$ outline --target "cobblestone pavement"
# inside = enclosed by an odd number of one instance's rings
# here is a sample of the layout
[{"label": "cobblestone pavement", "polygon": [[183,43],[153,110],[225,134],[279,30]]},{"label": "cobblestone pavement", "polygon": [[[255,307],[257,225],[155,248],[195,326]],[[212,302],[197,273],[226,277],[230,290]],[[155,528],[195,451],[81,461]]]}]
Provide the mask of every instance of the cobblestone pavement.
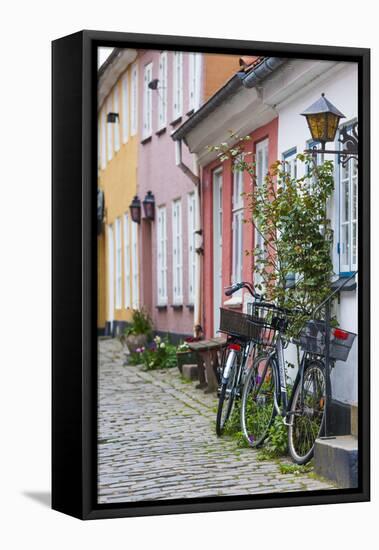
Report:
[{"label": "cobblestone pavement", "polygon": [[98,489],[99,503],[110,503],[146,500],[252,494],[327,489],[335,488],[329,484],[306,475],[281,474],[276,462],[258,462],[255,449],[236,448],[236,442],[227,437],[217,438],[214,428],[216,397],[195,389],[195,384],[183,382],[177,369],[147,372],[136,366],[123,366],[125,356],[118,341],[109,339],[99,342],[99,368]]}]

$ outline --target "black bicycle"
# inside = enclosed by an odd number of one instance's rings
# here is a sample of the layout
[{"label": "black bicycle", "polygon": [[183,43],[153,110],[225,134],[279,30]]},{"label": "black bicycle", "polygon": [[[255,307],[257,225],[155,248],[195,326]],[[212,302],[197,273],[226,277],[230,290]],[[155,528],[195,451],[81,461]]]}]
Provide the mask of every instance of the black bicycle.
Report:
[{"label": "black bicycle", "polygon": [[[288,429],[288,446],[291,457],[298,464],[304,464],[312,458],[315,440],[323,433],[326,397],[326,384],[324,358],[326,326],[323,320],[310,320],[301,332],[298,344],[303,351],[298,371],[288,397],[284,351],[288,341],[285,337],[286,331],[291,320],[291,312],[268,302],[256,302],[251,305],[250,323],[254,330],[252,338],[259,346],[261,351],[256,357],[244,380],[241,404],[241,427],[248,444],[252,447],[263,445],[275,416],[280,415]],[[332,364],[337,359],[346,360],[350,349],[356,335],[340,329],[331,329],[329,354]]]},{"label": "black bicycle", "polygon": [[[250,322],[250,316],[236,311],[220,308],[220,326],[219,331],[228,334],[226,344],[223,348],[218,375],[219,383],[218,396],[219,394],[218,406],[216,420],[216,432],[219,437],[222,434],[232,412],[235,400],[241,396],[243,386],[249,360],[255,349],[255,343],[252,339],[252,335],[254,330]],[[225,290],[225,295],[230,296],[242,288],[246,288],[253,298],[258,301],[262,298],[255,292],[251,284],[247,282],[241,282],[233,285]]]}]

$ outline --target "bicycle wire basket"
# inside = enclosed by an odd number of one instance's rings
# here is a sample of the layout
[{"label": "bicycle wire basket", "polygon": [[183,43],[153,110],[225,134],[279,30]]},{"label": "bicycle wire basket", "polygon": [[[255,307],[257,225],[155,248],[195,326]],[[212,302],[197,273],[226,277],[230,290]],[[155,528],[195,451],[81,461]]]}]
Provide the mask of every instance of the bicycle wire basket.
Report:
[{"label": "bicycle wire basket", "polygon": [[[320,320],[309,320],[300,333],[300,346],[303,351],[321,356],[325,356],[325,344],[326,326],[324,321]],[[355,340],[356,334],[337,328],[331,328],[330,333],[330,346],[329,357],[334,360],[346,361],[348,357],[351,348]]]},{"label": "bicycle wire basket", "polygon": [[254,303],[248,304],[248,313],[246,314],[228,309],[220,308],[220,331],[236,337],[249,340],[267,346],[273,346],[275,342],[275,338],[279,330],[284,331],[287,325],[287,321],[283,313],[274,307],[267,307]]}]

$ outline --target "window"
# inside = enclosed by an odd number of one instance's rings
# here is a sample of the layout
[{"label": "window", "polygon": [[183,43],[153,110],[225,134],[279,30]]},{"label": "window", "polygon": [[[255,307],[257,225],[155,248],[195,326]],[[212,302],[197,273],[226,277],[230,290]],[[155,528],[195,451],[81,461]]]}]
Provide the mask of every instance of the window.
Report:
[{"label": "window", "polygon": [[234,171],[233,176],[233,192],[232,215],[233,255],[232,266],[232,283],[241,282],[242,280],[243,252],[243,198],[241,195],[243,192],[243,172],[239,171]]},{"label": "window", "polygon": [[101,168],[101,116],[98,116],[98,136],[97,143],[98,161],[98,173]]},{"label": "window", "polygon": [[122,80],[122,135],[123,143],[126,143],[128,141],[129,125],[129,101],[128,78],[128,74],[125,74]]},{"label": "window", "polygon": [[157,209],[157,292],[158,294],[157,299],[158,305],[167,305],[167,234],[166,211],[166,207],[162,206]]},{"label": "window", "polygon": [[340,241],[338,249],[340,257],[340,273],[347,274],[355,271],[358,265],[357,250],[358,237],[357,233],[358,191],[358,164],[356,159],[350,159],[345,167],[340,164]]},{"label": "window", "polygon": [[[256,184],[258,187],[262,185],[267,174],[268,170],[268,138],[263,141],[259,142],[256,146]],[[255,247],[260,249],[261,251],[265,250],[264,238],[262,234],[256,228],[255,235]],[[262,284],[262,279],[260,275],[256,273],[255,276],[255,284]]]},{"label": "window", "polygon": [[182,227],[181,204],[180,199],[172,202],[172,224],[173,246],[173,304],[182,304],[183,302],[182,282],[183,274],[183,264],[182,260],[183,256],[182,247]]},{"label": "window", "polygon": [[144,85],[143,108],[143,138],[151,136],[152,132],[152,91],[148,85],[152,79],[152,63],[150,63],[144,67]]},{"label": "window", "polygon": [[194,304],[195,298],[196,276],[196,210],[195,193],[193,192],[188,195],[188,267],[188,272],[189,276],[188,285],[188,294],[189,304]]},{"label": "window", "polygon": [[133,64],[131,71],[131,136],[136,135],[138,128],[138,68],[136,64]]},{"label": "window", "polygon": [[125,308],[130,308],[131,304],[131,296],[130,289],[131,291],[130,268],[130,252],[129,229],[129,218],[128,214],[124,214],[123,232],[124,252],[124,304]]},{"label": "window", "polygon": [[167,52],[163,52],[160,54],[159,65],[159,72],[158,95],[158,129],[161,129],[165,127],[167,123]]},{"label": "window", "polygon": [[117,83],[114,89],[114,96],[113,98],[114,108],[113,112],[119,114],[119,116],[113,124],[114,136],[114,148],[116,152],[120,149],[120,123],[119,125],[120,119],[119,96],[119,88]]},{"label": "window", "polygon": [[183,106],[183,56],[182,52],[174,52],[173,59],[173,119],[175,120],[182,116]]},{"label": "window", "polygon": [[[107,140],[107,157],[109,162],[112,159],[113,153],[112,129],[113,125],[107,121],[107,116],[106,118]],[[112,98],[110,95],[107,100],[106,107],[106,112],[107,114],[111,112],[113,112],[112,103]]]},{"label": "window", "polygon": [[106,119],[104,107],[101,112],[100,122],[101,124],[101,168],[105,170],[106,164]]},{"label": "window", "polygon": [[190,53],[189,56],[189,110],[197,110],[200,105],[200,96],[201,74],[201,67],[202,55],[199,53]]},{"label": "window", "polygon": [[132,305],[133,309],[138,309],[139,305],[139,266],[138,243],[138,232],[137,223],[133,222],[131,224],[131,236],[132,258]]},{"label": "window", "polygon": [[116,256],[115,260],[116,276],[116,298],[115,305],[116,309],[121,309],[122,297],[122,257],[121,234],[121,219],[117,218],[115,221],[115,248]]},{"label": "window", "polygon": [[296,147],[295,147],[285,152],[282,156],[283,160],[285,163],[284,167],[284,171],[291,177],[289,178],[296,179],[297,177],[297,161],[296,157],[297,155],[297,151]]}]

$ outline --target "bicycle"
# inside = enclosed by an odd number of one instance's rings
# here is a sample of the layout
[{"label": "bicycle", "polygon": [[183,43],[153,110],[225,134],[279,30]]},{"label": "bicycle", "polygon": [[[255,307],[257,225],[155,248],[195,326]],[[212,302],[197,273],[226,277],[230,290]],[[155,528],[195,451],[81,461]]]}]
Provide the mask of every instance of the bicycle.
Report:
[{"label": "bicycle", "polygon": [[[254,331],[249,323],[249,316],[245,314],[231,310],[221,308],[220,313],[220,332],[227,333],[228,337],[225,345],[222,354],[218,375],[219,384],[218,393],[219,398],[216,419],[216,435],[221,436],[233,410],[235,399],[240,397],[247,368],[247,364],[253,348],[255,345],[251,339],[251,335]],[[251,284],[247,282],[241,282],[233,285],[225,290],[225,295],[230,296],[237,291],[245,287],[255,300],[260,300],[260,295],[255,292]]]},{"label": "bicycle", "polygon": [[[246,440],[251,447],[258,447],[263,444],[276,415],[280,415],[288,429],[288,447],[292,460],[298,464],[305,464],[312,458],[316,439],[323,433],[326,398],[326,387],[325,366],[322,357],[325,351],[322,347],[326,332],[324,321],[309,321],[300,336],[300,346],[303,351],[298,371],[289,398],[287,390],[284,350],[288,342],[284,337],[293,312],[279,307],[272,303],[262,301],[251,304],[250,322],[254,330],[253,339],[262,351],[255,358],[253,364],[245,378],[242,392],[241,409],[241,428]],[[348,353],[355,338],[355,334],[339,329],[332,329],[332,337],[330,349],[330,358],[333,364],[336,359],[346,360]]]}]

